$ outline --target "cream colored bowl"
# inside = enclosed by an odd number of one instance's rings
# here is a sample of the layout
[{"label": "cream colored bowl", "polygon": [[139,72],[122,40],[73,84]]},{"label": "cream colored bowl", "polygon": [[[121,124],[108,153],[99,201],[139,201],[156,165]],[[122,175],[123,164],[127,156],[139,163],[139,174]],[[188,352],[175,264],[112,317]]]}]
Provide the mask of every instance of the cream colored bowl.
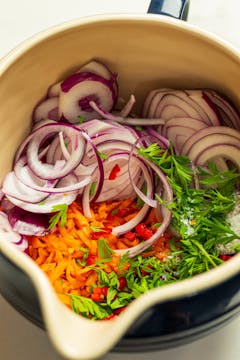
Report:
[{"label": "cream colored bowl", "polygon": [[[1,126],[0,137],[1,148],[0,179],[11,169],[15,149],[29,130],[32,111],[36,103],[44,96],[49,85],[63,78],[77,69],[82,64],[94,58],[106,63],[111,69],[119,74],[120,96],[126,98],[133,93],[136,97],[139,110],[148,91],[157,87],[186,88],[212,88],[225,94],[234,101],[236,105],[240,105],[240,53],[223,41],[181,21],[156,15],[110,15],[86,18],[66,23],[43,32],[24,42],[2,60],[0,64],[0,122]],[[197,296],[239,277],[240,267],[240,253],[227,263],[209,272],[181,282],[154,290],[134,301],[119,319],[106,322],[93,322],[77,316],[60,303],[46,277],[27,255],[18,251],[2,237],[0,241],[0,248],[3,255],[23,271],[31,279],[37,292],[41,307],[46,328],[55,347],[67,359],[89,359],[98,357],[111,349],[139,317],[153,306],[184,299]],[[240,304],[240,297],[236,290],[232,296],[235,308]],[[228,294],[221,293],[223,298]]]}]

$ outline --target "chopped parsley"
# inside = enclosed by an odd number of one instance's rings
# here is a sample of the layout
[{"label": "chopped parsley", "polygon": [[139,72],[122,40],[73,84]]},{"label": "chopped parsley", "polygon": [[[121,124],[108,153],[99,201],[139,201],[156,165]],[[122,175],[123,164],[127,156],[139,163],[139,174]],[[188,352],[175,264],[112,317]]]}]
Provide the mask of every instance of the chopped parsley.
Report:
[{"label": "chopped parsley", "polygon": [[49,225],[48,229],[50,230],[54,228],[60,220],[61,227],[63,227],[66,225],[67,221],[67,215],[68,205],[66,204],[61,204],[53,206],[51,210],[55,213],[50,219],[49,221]]},{"label": "chopped parsley", "polygon": [[92,196],[93,196],[95,192],[96,188],[96,184],[97,186],[96,182],[92,182],[89,193],[91,197]]},{"label": "chopped parsley", "polygon": [[102,228],[90,225],[89,227],[91,231],[96,232],[102,232],[105,230],[103,229]]},{"label": "chopped parsley", "polygon": [[81,124],[85,122],[86,121],[86,117],[84,116],[78,116],[77,120],[78,118],[77,124]]},{"label": "chopped parsley", "polygon": [[[172,256],[180,257],[181,261],[177,264],[177,270],[180,280],[208,270],[222,263],[217,254],[216,246],[221,243],[225,244],[239,237],[233,232],[227,220],[227,214],[235,207],[235,201],[233,193],[240,176],[234,168],[220,173],[214,164],[209,163],[204,171],[202,168],[192,169],[189,157],[183,156],[175,155],[172,148],[164,151],[156,144],[152,144],[147,149],[143,148],[139,149],[139,154],[156,164],[166,175],[173,190],[174,196],[173,204],[163,204],[168,207],[172,213],[172,220],[171,224],[180,237],[180,251],[172,252]],[[165,203],[157,193],[155,198],[161,203]],[[193,187],[197,177],[198,187]]]},{"label": "chopped parsley", "polygon": [[98,155],[101,159],[106,160],[108,160],[108,156],[107,155],[103,153],[98,151]]}]

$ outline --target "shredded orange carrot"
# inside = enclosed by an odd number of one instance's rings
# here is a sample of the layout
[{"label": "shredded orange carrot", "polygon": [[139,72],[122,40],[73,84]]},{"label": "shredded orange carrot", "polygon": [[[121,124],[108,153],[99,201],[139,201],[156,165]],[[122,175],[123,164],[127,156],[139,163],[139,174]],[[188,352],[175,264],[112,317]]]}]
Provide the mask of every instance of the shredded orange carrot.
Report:
[{"label": "shredded orange carrot", "polygon": [[[92,287],[98,285],[98,277],[96,272],[83,264],[87,251],[87,265],[92,265],[99,259],[98,248],[98,240],[102,238],[106,239],[110,248],[115,249],[125,249],[136,245],[142,240],[137,237],[132,241],[123,236],[119,237],[112,234],[112,228],[123,224],[135,216],[139,210],[136,206],[136,202],[130,198],[126,200],[98,203],[93,204],[91,211],[92,213],[92,218],[86,218],[83,214],[81,205],[77,201],[73,203],[68,207],[67,222],[63,228],[59,222],[53,232],[44,236],[33,236],[29,237],[29,254],[32,258],[48,276],[59,297],[66,305],[70,307],[70,297],[66,294],[73,294],[90,297],[92,292]],[[150,251],[145,253],[143,256],[156,256],[163,261],[169,251],[168,236],[162,236],[154,245]],[[118,272],[118,257],[114,255],[112,261],[105,264],[105,271],[109,272],[113,271]],[[157,222],[153,211],[151,211],[145,223],[151,226]],[[98,231],[94,231],[97,227]]]}]

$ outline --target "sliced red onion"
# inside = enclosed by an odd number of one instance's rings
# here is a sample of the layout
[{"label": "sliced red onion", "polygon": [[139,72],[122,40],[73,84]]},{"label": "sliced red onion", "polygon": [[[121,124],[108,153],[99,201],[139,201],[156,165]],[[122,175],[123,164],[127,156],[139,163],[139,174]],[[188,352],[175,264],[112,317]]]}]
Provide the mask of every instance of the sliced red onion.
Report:
[{"label": "sliced red onion", "polygon": [[28,239],[27,241],[26,237],[22,236],[21,240],[15,245],[17,245],[19,250],[23,252],[26,252],[28,248],[29,244],[28,243]]},{"label": "sliced red onion", "polygon": [[[44,192],[37,191],[27,186],[19,180],[14,171],[8,173],[4,179],[2,187],[2,189],[6,197],[12,197],[18,200],[26,202],[37,203],[41,201],[46,198],[48,194]],[[31,177],[32,181],[33,184],[35,180],[35,177],[30,175],[29,173],[29,169],[25,167],[22,169],[24,169],[25,177]]]},{"label": "sliced red onion", "polygon": [[214,162],[219,170],[220,171],[224,171],[226,167],[225,165],[223,170],[222,169],[222,164],[215,160],[222,160],[222,158],[229,160],[234,163],[237,167],[239,172],[240,170],[240,146],[236,146],[236,144],[224,143],[220,142],[222,143],[214,144],[206,148],[199,153],[194,155],[190,152],[189,157],[193,162],[195,164],[200,166],[204,165],[209,161]]},{"label": "sliced red onion", "polygon": [[[129,152],[130,151],[121,153],[117,152],[110,155],[106,161],[103,161],[103,172],[99,173],[96,166],[92,174],[93,182],[97,183],[96,184],[96,188],[97,190],[97,185],[101,178],[102,188],[100,193],[96,195],[96,189],[94,194],[90,196],[90,191],[92,184],[87,185],[83,191],[82,198],[82,203],[84,215],[87,217],[91,217],[90,202],[93,201],[97,202],[104,201],[113,200],[114,198],[118,198],[119,194],[123,195],[124,190],[128,190],[126,194],[132,193],[134,198],[137,195],[131,190],[133,190],[131,186],[128,171],[128,166],[126,166],[128,164]],[[115,180],[109,180],[108,178],[111,171],[114,166],[115,161],[119,165],[121,170]],[[139,169],[136,169],[134,174],[134,179],[139,177]],[[124,168],[124,162],[125,163],[125,171]]]},{"label": "sliced red onion", "polygon": [[119,127],[108,122],[107,122],[100,120],[95,119],[88,121],[83,123],[83,124],[78,125],[74,125],[74,126],[88,134],[91,138],[94,136],[98,136],[104,132],[108,129],[113,129],[119,128]]},{"label": "sliced red onion", "polygon": [[158,132],[151,128],[149,128],[148,127],[147,132],[149,135],[154,137],[154,142],[157,142],[162,149],[164,150],[168,148],[169,148],[170,144],[168,139],[158,133]]},{"label": "sliced red onion", "polygon": [[[116,235],[120,235],[126,232],[131,230],[133,228],[139,223],[141,222],[148,212],[149,206],[148,204],[144,204],[143,206],[136,216],[132,219],[124,224],[119,226],[112,229],[112,233]],[[150,198],[152,197],[152,186],[150,174],[145,171],[144,174],[148,187],[147,188],[147,192],[146,196]],[[116,154],[111,157],[111,160],[116,160],[117,158],[122,159],[126,159],[124,160],[129,161],[129,154],[123,153],[121,154]],[[138,165],[142,169],[143,167],[141,162],[139,160]]]},{"label": "sliced red onion", "polygon": [[103,167],[102,160],[99,155],[98,150],[94,143],[92,142],[91,138],[87,134],[83,132],[82,134],[87,142],[91,147],[97,161],[97,164],[99,172],[99,179],[97,187],[93,198],[92,201],[96,201],[96,200],[100,194],[102,189],[104,178],[104,171]]},{"label": "sliced red onion", "polygon": [[[193,146],[199,146],[199,140],[203,141],[203,147],[207,147],[207,144],[211,145],[213,140],[213,142],[217,141],[218,142],[222,140],[224,144],[224,141],[225,135],[228,136],[233,139],[233,140],[236,144],[240,142],[240,134],[237,130],[227,127],[223,126],[219,126],[213,127],[209,127],[202,129],[194,134],[190,137],[188,139],[185,143],[181,150],[181,154],[184,155],[188,155],[190,151]],[[209,138],[209,141],[204,139]]]},{"label": "sliced red onion", "polygon": [[6,213],[4,214],[8,214],[9,212],[14,206],[10,201],[8,198],[4,197],[1,202],[1,209]]},{"label": "sliced red onion", "polygon": [[150,117],[154,117],[157,106],[159,102],[162,98],[163,97],[165,92],[168,91],[173,91],[170,89],[156,89],[151,91],[150,91],[146,98],[146,99],[143,106],[143,116],[148,118]]},{"label": "sliced red onion", "polygon": [[58,82],[50,86],[47,93],[47,97],[50,98],[55,97],[59,97],[61,89],[61,82],[62,81]]},{"label": "sliced red onion", "polygon": [[[109,81],[113,79],[113,73],[108,69],[106,65],[98,61],[94,60],[92,60],[86,64],[81,67],[77,72],[78,73],[86,72],[98,75]],[[51,97],[58,96],[60,95],[61,87],[61,81],[59,82],[54,84],[50,86],[48,90],[47,97]]]},{"label": "sliced red onion", "polygon": [[91,176],[96,167],[96,164],[94,163],[92,164],[91,164],[87,166],[86,166],[82,164],[81,164],[75,169],[73,173],[77,176],[80,177],[87,176]]},{"label": "sliced red onion", "polygon": [[131,95],[128,101],[121,110],[119,115],[122,117],[127,117],[130,113],[132,109],[134,104],[135,104],[136,100],[134,95]]},{"label": "sliced red onion", "polygon": [[[144,163],[145,162],[140,161],[133,153],[131,153],[129,158],[128,165],[129,176],[131,184],[134,189],[134,190],[141,200],[149,206],[155,208],[157,207],[157,202],[156,200],[151,198],[153,195],[153,180],[151,174],[150,174],[148,169]],[[138,188],[133,180],[131,167],[132,167],[131,163],[132,161],[137,162],[139,167],[142,170],[144,178],[146,182],[147,189],[149,189],[149,190],[146,195]]]},{"label": "sliced red onion", "polygon": [[12,227],[12,229],[20,234],[25,235],[32,235],[41,236],[45,235],[49,233],[48,226],[49,228],[49,218],[47,215],[43,214],[35,214],[24,210],[15,206],[10,211],[8,215],[9,222]]},{"label": "sliced red onion", "polygon": [[[111,144],[115,147],[112,148],[117,148],[123,144],[131,146],[138,139],[135,134],[131,132],[128,128],[122,128],[120,129],[110,129],[105,131],[98,135],[91,138],[95,145],[98,146],[102,144],[106,144],[113,143]],[[113,139],[115,140],[110,140]]]},{"label": "sliced red onion", "polygon": [[202,91],[198,90],[184,90],[162,89],[158,89],[150,92],[146,99],[144,104],[143,111],[144,116],[151,118],[161,118],[165,120],[178,117],[189,117],[200,120],[204,122],[209,126],[214,125],[219,125],[219,121],[216,113],[209,105],[204,98]]},{"label": "sliced red onion", "polygon": [[78,72],[78,73],[82,73],[85,72],[94,74],[102,77],[107,80],[112,80],[113,74],[107,67],[106,65],[98,61],[94,60],[93,60],[82,66]]},{"label": "sliced red onion", "polygon": [[59,132],[59,139],[61,150],[63,155],[66,160],[69,160],[71,156],[69,152],[68,151],[65,141],[64,142],[63,132],[61,132],[63,131]]},{"label": "sliced red onion", "polygon": [[211,105],[210,106],[214,105],[216,107],[213,109],[218,112],[221,124],[224,125],[235,128],[235,129],[240,130],[240,114],[231,102],[222,95],[213,90],[207,89],[203,91],[203,96],[207,102],[211,101]]},{"label": "sliced red onion", "polygon": [[58,113],[58,108],[59,98],[57,97],[53,97],[46,99],[39,104],[35,109],[33,113],[33,119],[34,123],[47,119],[57,121],[59,120]]},{"label": "sliced red onion", "polygon": [[[49,124],[42,127],[38,129],[33,133],[31,138],[29,139],[29,143],[27,149],[27,154],[28,164],[32,171],[38,176],[43,179],[48,179],[48,180],[60,178],[65,176],[77,167],[81,161],[84,153],[85,142],[84,138],[79,130],[71,126],[58,123],[57,125],[53,124]],[[42,142],[51,134],[53,135],[62,131],[66,134],[67,138],[71,139],[71,152],[70,157],[63,167],[60,169],[56,170],[54,164],[42,163],[39,159],[39,149]]]},{"label": "sliced red onion", "polygon": [[165,136],[170,140],[171,140],[174,145],[174,148],[177,154],[181,154],[181,149],[182,147],[188,139],[189,137],[198,132],[198,131],[207,127],[206,123],[200,120],[189,118],[174,118],[167,120],[165,125],[164,125],[162,133]]},{"label": "sliced red onion", "polygon": [[[28,193],[32,192],[33,195],[36,194],[35,196],[38,201],[33,201],[31,195],[31,203],[38,202],[43,199],[47,196],[46,194],[52,194],[56,193],[57,194],[70,192],[78,190],[84,187],[91,182],[91,176],[78,177],[78,179],[75,175],[67,176],[62,178],[65,182],[65,187],[60,187],[56,180],[50,181],[44,181],[40,179],[42,181],[36,181],[36,178],[27,165],[22,167],[19,161],[15,166],[14,170],[17,178],[20,182],[21,185],[26,193],[26,186],[28,189]],[[7,197],[9,195],[19,199],[20,200],[24,201],[24,197],[22,198],[15,196],[8,191]],[[41,196],[43,197],[41,200]]]},{"label": "sliced red onion", "polygon": [[217,114],[216,108],[209,104],[205,95],[202,91],[203,90],[186,90],[187,93],[192,100],[199,105],[206,115],[212,126],[219,126],[220,124],[218,117],[218,112]]},{"label": "sliced red onion", "polygon": [[41,120],[37,122],[34,125],[33,123],[32,131],[36,130],[41,127],[48,124],[56,124],[57,122],[53,120],[47,119],[43,119],[45,120]]},{"label": "sliced red onion", "polygon": [[4,239],[17,246],[18,246],[19,250],[24,251],[28,247],[28,243],[26,239],[22,237],[19,233],[13,230],[8,220],[8,218],[6,214],[4,212],[0,211],[0,238]]},{"label": "sliced red onion", "polygon": [[[149,239],[145,241],[144,241],[137,245],[128,249],[118,250],[114,250],[114,253],[119,256],[121,256],[127,253],[129,254],[129,257],[133,257],[139,254],[148,248],[156,242],[159,238],[165,232],[169,225],[171,220],[171,211],[166,208],[165,207],[164,214],[164,218],[161,225],[153,236]],[[169,204],[173,201],[173,195],[172,190],[168,182],[166,177],[163,173],[156,165],[152,163],[148,160],[142,157],[140,157],[155,173],[159,178],[163,186],[164,198],[165,202]],[[127,228],[126,231],[128,231]]]},{"label": "sliced red onion", "polygon": [[[196,119],[201,120],[207,124],[212,125],[214,118],[217,123],[217,119],[215,113],[210,109],[206,103],[199,94],[194,98],[189,96],[184,92],[181,93],[177,92],[177,94],[173,94],[167,95],[162,99],[161,104],[157,109],[155,115],[158,118],[160,113],[164,119],[169,119],[175,117],[188,117]],[[212,113],[210,118],[209,113]]]},{"label": "sliced red onion", "polygon": [[5,195],[3,191],[2,190],[1,188],[0,191],[0,201],[2,201]]},{"label": "sliced red onion", "polygon": [[161,118],[145,118],[147,119],[141,118],[128,118],[109,113],[108,111],[102,109],[99,105],[97,105],[95,101],[90,101],[89,104],[95,112],[102,116],[104,120],[108,120],[117,122],[121,124],[132,126],[149,126],[163,124],[165,123],[165,120]]},{"label": "sliced red onion", "polygon": [[107,111],[110,111],[113,107],[117,98],[117,93],[112,82],[92,73],[75,73],[61,83],[61,89],[59,101],[59,116],[62,117],[72,123],[77,123],[80,115],[88,119],[94,119],[97,115],[89,105],[90,101],[94,101]]},{"label": "sliced red onion", "polygon": [[[8,195],[8,199],[15,205],[27,211],[40,214],[49,213],[53,212],[53,207],[57,205],[61,205],[63,204],[70,205],[76,198],[78,194],[77,190],[72,192],[56,194],[52,194],[47,197],[44,201],[34,204],[35,203],[29,203],[18,200]],[[70,181],[69,177],[71,180],[74,184],[77,180],[78,181],[76,176],[73,175],[69,175],[64,178],[60,180],[57,186],[64,188],[67,183],[68,185]]]},{"label": "sliced red onion", "polygon": [[[135,194],[132,196],[136,198],[136,195],[130,181],[128,170],[129,153],[123,152],[124,153],[119,152],[109,156],[108,160],[104,162],[104,172],[105,176],[102,190],[96,202],[108,201],[113,200],[118,198],[118,195],[123,193],[127,188],[127,193]],[[139,167],[137,163],[135,163],[132,169],[132,173],[133,181],[138,182],[141,172]],[[115,165],[117,165],[120,167],[120,171],[117,175],[115,179],[109,181],[109,176],[111,172]]]}]

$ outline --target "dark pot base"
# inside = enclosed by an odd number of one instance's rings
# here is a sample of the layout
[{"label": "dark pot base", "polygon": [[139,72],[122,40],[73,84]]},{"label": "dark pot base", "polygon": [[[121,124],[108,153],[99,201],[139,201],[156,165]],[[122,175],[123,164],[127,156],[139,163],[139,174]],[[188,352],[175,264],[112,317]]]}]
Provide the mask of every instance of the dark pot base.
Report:
[{"label": "dark pot base", "polygon": [[[240,273],[224,283],[200,293],[180,299],[157,305],[151,308],[141,316],[129,330],[126,335],[115,347],[112,351],[123,352],[133,352],[152,351],[170,348],[188,343],[207,335],[228,322],[240,312]],[[0,253],[0,291],[3,297],[20,313],[36,325],[44,329],[44,325],[40,307],[36,292],[30,279],[17,267],[4,256]]]},{"label": "dark pot base", "polygon": [[171,335],[157,337],[145,338],[123,338],[115,347],[112,351],[115,352],[146,352],[153,351],[164,350],[188,344],[200,339],[217,330],[223,326],[227,324],[240,313],[240,307],[237,308],[219,318],[207,323],[203,324],[202,325],[179,333],[175,333]]}]

